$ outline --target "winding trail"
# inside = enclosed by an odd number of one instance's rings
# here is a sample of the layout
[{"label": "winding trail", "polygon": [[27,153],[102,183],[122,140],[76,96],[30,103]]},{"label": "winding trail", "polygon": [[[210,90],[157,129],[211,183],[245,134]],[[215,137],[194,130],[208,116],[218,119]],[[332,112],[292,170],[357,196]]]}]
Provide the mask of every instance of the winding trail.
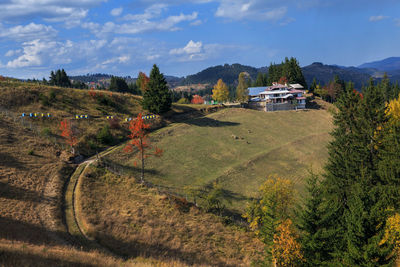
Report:
[{"label": "winding trail", "polygon": [[71,175],[67,185],[65,194],[64,199],[65,206],[64,213],[64,217],[66,222],[67,230],[74,240],[78,244],[87,248],[96,249],[104,252],[115,257],[121,257],[100,244],[93,238],[87,235],[82,226],[79,219],[80,215],[79,210],[77,208],[79,204],[76,195],[76,191],[86,171],[92,164],[96,162],[104,156],[112,152],[120,146],[121,144],[111,147],[104,151],[90,158],[79,164],[72,175]]}]

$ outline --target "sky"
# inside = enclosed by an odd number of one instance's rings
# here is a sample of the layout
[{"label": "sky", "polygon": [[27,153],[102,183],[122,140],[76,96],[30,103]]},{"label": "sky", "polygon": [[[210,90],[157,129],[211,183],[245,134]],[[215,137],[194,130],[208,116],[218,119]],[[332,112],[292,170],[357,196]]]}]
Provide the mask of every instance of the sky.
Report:
[{"label": "sky", "polygon": [[165,75],[184,76],[196,73],[210,66],[238,63],[258,67],[267,66],[272,62],[279,63],[286,57],[296,57],[302,67],[316,62],[346,66],[357,66],[363,63],[400,55],[400,1],[396,0],[187,0],[124,0],[120,1],[104,0],[0,0],[0,75],[21,78],[48,78],[50,71],[64,68],[68,75],[80,75],[90,73],[104,73],[122,76],[137,77],[140,70],[148,74],[155,63]]}]

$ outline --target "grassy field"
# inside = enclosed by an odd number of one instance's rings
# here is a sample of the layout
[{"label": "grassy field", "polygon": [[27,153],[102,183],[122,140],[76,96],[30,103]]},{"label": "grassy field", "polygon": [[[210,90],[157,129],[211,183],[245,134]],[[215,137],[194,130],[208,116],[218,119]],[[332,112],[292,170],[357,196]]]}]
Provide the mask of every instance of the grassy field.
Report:
[{"label": "grassy field", "polygon": [[79,206],[81,222],[84,227],[85,232],[115,253],[131,258],[140,257],[151,261],[169,263],[173,266],[249,266],[253,262],[260,259],[260,254],[263,250],[263,245],[252,233],[237,227],[224,224],[222,219],[215,215],[204,212],[184,201],[174,197],[157,193],[157,190],[143,186],[127,176],[117,176],[101,168],[90,166],[77,189],[80,196]]},{"label": "grassy field", "polygon": [[[242,212],[248,200],[256,196],[256,192],[267,176],[275,174],[293,180],[298,190],[302,192],[307,171],[311,169],[315,172],[320,172],[327,157],[327,151],[326,146],[330,139],[329,133],[332,128],[332,121],[331,114],[324,110],[288,111],[268,113],[243,109],[226,109],[201,118],[191,119],[162,128],[151,135],[154,144],[165,150],[162,158],[147,158],[145,178],[154,184],[163,186],[175,192],[185,195],[185,187],[203,187],[211,184],[215,181],[222,184],[227,205],[234,210]],[[133,177],[139,177],[139,169],[133,166],[133,155],[128,155],[122,152],[122,146],[116,152],[107,156],[108,160],[130,172]]]}]

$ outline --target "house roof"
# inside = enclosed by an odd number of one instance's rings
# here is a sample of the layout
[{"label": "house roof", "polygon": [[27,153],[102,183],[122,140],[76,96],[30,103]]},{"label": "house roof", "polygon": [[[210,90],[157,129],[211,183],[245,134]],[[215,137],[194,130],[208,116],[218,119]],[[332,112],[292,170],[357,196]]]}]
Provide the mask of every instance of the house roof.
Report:
[{"label": "house roof", "polygon": [[304,88],[301,84],[295,83],[297,84],[289,84],[290,87],[297,89],[304,89]]},{"label": "house roof", "polygon": [[280,84],[275,84],[266,88],[268,89],[266,90],[272,90],[276,89],[287,88],[288,86]]},{"label": "house roof", "polygon": [[249,87],[248,90],[249,90],[249,94],[250,96],[254,96],[259,95],[259,94],[267,89],[267,87]]}]

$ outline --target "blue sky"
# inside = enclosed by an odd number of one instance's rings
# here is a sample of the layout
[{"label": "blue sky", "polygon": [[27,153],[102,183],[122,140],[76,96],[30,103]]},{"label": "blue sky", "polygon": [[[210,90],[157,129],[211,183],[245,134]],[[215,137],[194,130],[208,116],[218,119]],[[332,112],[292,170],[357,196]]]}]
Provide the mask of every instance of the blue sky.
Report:
[{"label": "blue sky", "polygon": [[64,68],[69,75],[92,73],[107,73],[116,75],[136,77],[139,71],[149,72],[155,62],[166,75],[184,76],[195,73],[212,65],[239,63],[259,67],[282,61],[285,56],[295,56],[303,67],[316,61],[331,64],[354,66],[392,56],[400,56],[400,1],[396,0],[220,0],[169,0],[161,1],[149,0],[123,1],[101,0],[0,0],[0,75],[22,78],[47,78],[51,70]]}]

